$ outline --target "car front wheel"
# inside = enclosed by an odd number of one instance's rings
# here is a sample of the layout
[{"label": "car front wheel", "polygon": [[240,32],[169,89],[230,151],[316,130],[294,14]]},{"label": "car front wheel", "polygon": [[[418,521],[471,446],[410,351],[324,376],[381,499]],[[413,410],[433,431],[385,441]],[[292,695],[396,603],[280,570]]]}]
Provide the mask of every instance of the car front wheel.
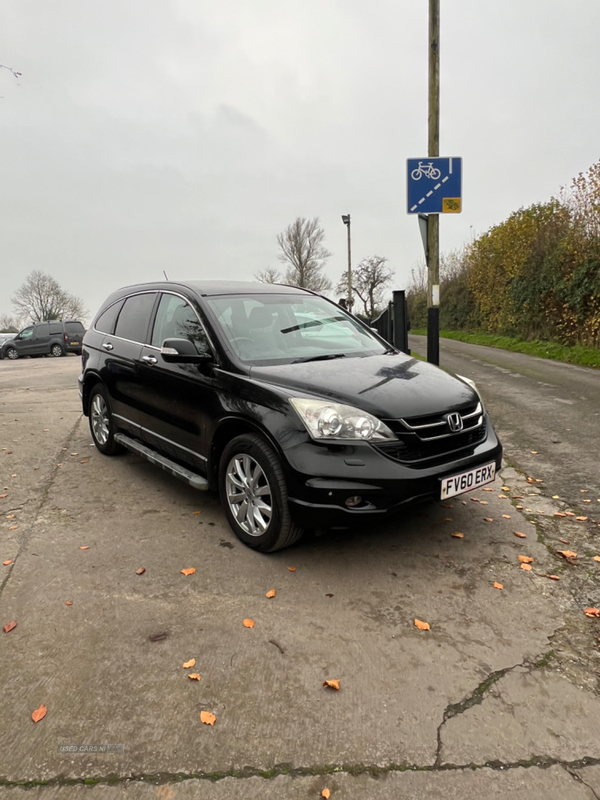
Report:
[{"label": "car front wheel", "polygon": [[124,451],[123,447],[114,440],[116,429],[112,416],[107,392],[103,385],[97,383],[91,390],[89,398],[89,421],[92,438],[97,449],[105,455],[114,455]]},{"label": "car front wheel", "polygon": [[233,531],[244,544],[263,552],[272,552],[291,545],[300,538],[304,531],[291,521],[288,505],[287,487],[279,458],[263,438],[253,434],[244,434],[233,439],[225,448],[221,457],[219,473],[219,491],[226,516]]},{"label": "car front wheel", "polygon": [[5,356],[9,359],[14,360],[18,359],[19,355],[17,350],[16,349],[11,347],[12,348],[8,348],[5,352]]}]

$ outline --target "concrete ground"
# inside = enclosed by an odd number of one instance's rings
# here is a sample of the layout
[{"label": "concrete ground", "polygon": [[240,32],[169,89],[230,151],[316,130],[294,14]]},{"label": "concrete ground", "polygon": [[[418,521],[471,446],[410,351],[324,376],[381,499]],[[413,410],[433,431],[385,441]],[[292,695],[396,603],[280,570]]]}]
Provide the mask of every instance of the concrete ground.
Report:
[{"label": "concrete ground", "polygon": [[[133,455],[105,458],[94,449],[76,390],[78,358],[0,361],[0,495],[0,566],[0,619],[0,626],[17,621],[10,633],[0,632],[0,794],[19,797],[24,790],[44,798],[207,798],[211,800],[318,797],[328,787],[332,798],[557,799],[600,798],[600,700],[598,689],[600,619],[586,617],[583,609],[600,603],[588,587],[600,569],[592,543],[597,521],[554,516],[571,508],[546,494],[542,484],[507,467],[492,489],[408,510],[392,523],[351,532],[328,533],[273,555],[259,555],[240,544],[228,527],[216,496],[197,492]],[[573,564],[556,554],[585,536]],[[216,715],[214,727],[200,722],[203,710]],[[47,715],[35,724],[30,715],[43,704]],[[534,558],[529,571],[522,569],[518,555]],[[339,692],[322,686],[330,679],[340,679]],[[417,630],[415,619],[428,622],[430,631]],[[116,745],[112,752],[97,752],[99,745]],[[93,752],[71,752],[86,744]]]}]

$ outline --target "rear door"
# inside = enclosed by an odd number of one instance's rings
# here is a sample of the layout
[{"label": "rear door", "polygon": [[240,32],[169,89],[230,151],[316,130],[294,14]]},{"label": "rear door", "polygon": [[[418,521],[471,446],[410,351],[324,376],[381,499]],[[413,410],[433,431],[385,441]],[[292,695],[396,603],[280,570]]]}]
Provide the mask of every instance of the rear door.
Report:
[{"label": "rear door", "polygon": [[116,417],[118,427],[127,430],[135,435],[139,435],[140,407],[143,401],[143,395],[140,379],[140,358],[143,345],[147,341],[151,316],[157,297],[157,292],[144,292],[127,297],[120,310],[113,334],[105,334],[100,345],[103,355],[101,376],[109,393],[113,412]]},{"label": "rear door", "polygon": [[70,351],[81,350],[83,338],[85,331],[82,323],[78,321],[68,321],[64,323],[65,343],[66,348]]}]

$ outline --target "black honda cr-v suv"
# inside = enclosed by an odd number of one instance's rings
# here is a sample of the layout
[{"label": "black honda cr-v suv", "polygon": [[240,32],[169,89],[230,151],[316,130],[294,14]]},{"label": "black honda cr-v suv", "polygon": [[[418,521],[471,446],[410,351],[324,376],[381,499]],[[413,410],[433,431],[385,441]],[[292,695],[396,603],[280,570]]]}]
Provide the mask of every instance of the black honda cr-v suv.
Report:
[{"label": "black honda cr-v suv", "polygon": [[305,528],[343,526],[382,518],[415,500],[448,498],[492,481],[501,462],[501,447],[474,384],[400,352],[335,303],[310,291],[283,285],[217,282],[166,282],[125,287],[109,296],[84,337],[80,393],[96,447],[107,456],[127,448],[201,489],[218,489],[227,519],[236,535],[247,545],[268,552],[293,543]]}]

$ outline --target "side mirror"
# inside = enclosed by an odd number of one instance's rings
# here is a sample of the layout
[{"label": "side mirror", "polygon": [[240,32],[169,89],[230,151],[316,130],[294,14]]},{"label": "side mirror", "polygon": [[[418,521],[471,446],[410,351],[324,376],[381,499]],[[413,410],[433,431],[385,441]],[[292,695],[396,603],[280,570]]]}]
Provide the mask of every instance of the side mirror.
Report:
[{"label": "side mirror", "polygon": [[200,354],[193,343],[187,339],[173,338],[164,340],[161,349],[161,355],[164,361],[168,363],[177,363],[200,364],[210,362],[213,358],[211,353]]}]

